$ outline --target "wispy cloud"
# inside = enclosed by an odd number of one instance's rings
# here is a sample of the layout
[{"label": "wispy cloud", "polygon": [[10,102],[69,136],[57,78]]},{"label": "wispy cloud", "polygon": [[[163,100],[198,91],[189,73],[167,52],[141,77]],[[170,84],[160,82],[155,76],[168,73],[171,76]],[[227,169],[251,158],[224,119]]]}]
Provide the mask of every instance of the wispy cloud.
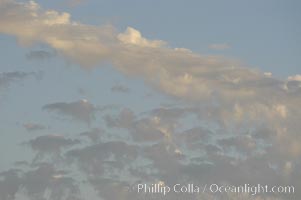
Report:
[{"label": "wispy cloud", "polygon": [[37,76],[39,75],[33,72],[25,72],[17,71],[13,71],[11,72],[0,72],[0,88],[2,87],[6,87],[10,85],[11,83],[19,81],[31,76]]},{"label": "wispy cloud", "polygon": [[115,85],[111,88],[112,93],[113,92],[114,92],[129,93],[130,91],[130,89],[129,88],[125,86],[120,84],[117,84]]},{"label": "wispy cloud", "polygon": [[33,50],[35,51],[31,51],[26,54],[26,58],[30,60],[41,60],[43,61],[51,58],[55,56],[55,52],[51,52],[43,50]]},{"label": "wispy cloud", "polygon": [[222,43],[218,44],[211,44],[208,46],[210,49],[217,50],[223,50],[231,48],[231,46],[229,44],[225,43]]},{"label": "wispy cloud", "polygon": [[30,123],[24,123],[23,126],[27,131],[37,131],[42,130],[47,128],[43,125],[38,123],[32,123],[28,122]]}]

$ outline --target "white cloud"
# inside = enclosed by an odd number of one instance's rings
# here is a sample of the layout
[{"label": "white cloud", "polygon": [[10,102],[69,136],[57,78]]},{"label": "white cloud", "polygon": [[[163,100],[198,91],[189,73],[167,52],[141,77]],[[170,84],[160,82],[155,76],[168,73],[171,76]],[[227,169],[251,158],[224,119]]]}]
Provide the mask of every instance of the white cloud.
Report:
[{"label": "white cloud", "polygon": [[117,38],[122,42],[126,44],[130,44],[139,46],[144,47],[152,47],[154,48],[163,46],[166,43],[160,40],[156,40],[150,41],[152,40],[147,40],[146,38],[142,37],[141,33],[137,30],[131,27],[127,27],[125,33],[122,33],[118,34]]},{"label": "white cloud", "polygon": [[272,73],[270,72],[264,72],[264,75],[268,77],[271,77],[272,75]]},{"label": "white cloud", "polygon": [[288,79],[290,81],[301,81],[301,75],[298,74],[294,76],[289,76]]},{"label": "white cloud", "polygon": [[278,105],[274,106],[275,111],[283,118],[286,118],[287,116],[287,109],[285,105]]}]

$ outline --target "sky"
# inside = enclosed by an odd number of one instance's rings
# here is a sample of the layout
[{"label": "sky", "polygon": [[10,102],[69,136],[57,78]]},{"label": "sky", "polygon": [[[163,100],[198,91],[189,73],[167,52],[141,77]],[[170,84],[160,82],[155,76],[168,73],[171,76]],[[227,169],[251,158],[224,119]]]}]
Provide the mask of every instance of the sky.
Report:
[{"label": "sky", "polygon": [[[261,184],[295,187],[295,194],[258,194],[255,199],[301,199],[301,137],[300,133],[301,105],[301,52],[300,1],[267,0],[263,1],[176,1],[64,0],[24,1],[0,0],[0,191],[0,200],[21,199],[138,199],[150,197],[146,194],[137,192],[137,184],[159,184],[165,186],[194,183],[201,186],[212,184],[228,185]],[[150,194],[152,199],[254,199],[252,194],[213,193],[208,190],[203,194],[171,193],[166,196]]]}]

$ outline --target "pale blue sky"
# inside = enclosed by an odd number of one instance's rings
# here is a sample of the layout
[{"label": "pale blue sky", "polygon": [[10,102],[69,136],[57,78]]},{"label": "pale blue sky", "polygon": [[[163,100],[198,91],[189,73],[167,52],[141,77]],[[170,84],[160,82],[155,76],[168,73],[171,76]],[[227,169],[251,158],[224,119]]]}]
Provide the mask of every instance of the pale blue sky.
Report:
[{"label": "pale blue sky", "polygon": [[[107,139],[127,144],[136,144],[135,151],[147,152],[153,150],[148,145],[153,143],[159,146],[153,157],[142,153],[135,164],[144,164],[139,159],[144,159],[153,164],[158,162],[158,172],[165,173],[165,160],[177,163],[191,169],[198,159],[203,162],[221,164],[215,170],[222,173],[224,163],[227,168],[233,164],[232,160],[240,156],[246,158],[237,165],[243,172],[251,162],[263,166],[271,163],[278,167],[279,180],[296,181],[294,176],[284,179],[287,174],[283,166],[292,166],[292,172],[300,166],[301,138],[297,132],[300,128],[300,113],[301,82],[300,77],[294,75],[301,74],[301,2],[297,0],[254,0],[250,1],[234,0],[223,1],[211,0],[200,1],[164,0],[145,1],[137,0],[63,0],[36,0],[43,9],[34,8],[34,4],[18,4],[13,0],[7,0],[8,6],[0,9],[0,171],[12,168],[15,161],[23,160],[34,163],[33,157],[43,151],[43,145],[35,152],[29,141],[45,136],[61,135],[67,139],[77,139],[81,142],[79,146],[72,146],[75,150],[82,151],[81,147],[94,148],[94,140],[90,143],[79,134],[97,128],[104,129],[104,139],[95,148],[111,151],[108,147],[102,149]],[[81,164],[93,165],[105,160],[88,151],[87,163],[71,163],[83,174]],[[60,12],[68,12],[71,16],[71,21],[61,24],[63,15],[50,13],[44,10],[54,10]],[[86,59],[101,61],[96,66],[80,65],[78,61]],[[109,23],[116,29],[111,38],[105,36],[111,30],[98,28]],[[32,36],[22,32],[24,27],[37,30]],[[41,156],[41,161],[49,161],[47,156],[57,152],[50,148],[50,153]],[[166,41],[168,46],[156,46],[156,40]],[[18,39],[33,41],[30,45],[21,44]],[[179,155],[182,150],[186,159],[184,165]],[[258,173],[258,181],[265,172],[265,168]],[[33,131],[25,125],[37,125]],[[59,168],[61,163],[50,159]],[[62,153],[60,159],[67,159],[67,155]],[[253,161],[253,155],[259,156],[259,160]],[[181,50],[174,48],[186,48],[193,52]],[[17,17],[10,17],[14,10]],[[247,182],[253,178],[246,175]],[[74,21],[84,26],[75,26]],[[273,168],[266,170],[274,174]],[[214,58],[209,55],[225,56]],[[125,32],[128,26],[134,28]],[[18,23],[24,19],[25,25]],[[164,151],[172,151],[171,156]],[[103,175],[95,173],[95,178]],[[133,180],[140,176],[132,175]],[[74,36],[67,35],[75,31]],[[91,49],[99,53],[94,55]],[[249,69],[258,69],[260,73]],[[271,76],[263,72],[272,72]],[[295,76],[288,81],[288,76]],[[6,22],[14,24],[10,27]],[[93,55],[85,54],[85,50]],[[155,174],[152,178],[158,179]]]}]

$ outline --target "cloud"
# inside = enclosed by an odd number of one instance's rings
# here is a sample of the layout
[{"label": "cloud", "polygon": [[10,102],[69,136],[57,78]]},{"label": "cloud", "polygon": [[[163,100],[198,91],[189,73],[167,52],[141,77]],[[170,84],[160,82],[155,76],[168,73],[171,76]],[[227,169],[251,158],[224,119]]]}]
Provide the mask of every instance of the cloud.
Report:
[{"label": "cloud", "polygon": [[[112,36],[113,34],[113,28],[108,26],[106,27],[95,27],[70,21],[70,13],[62,13],[52,10],[42,10],[39,5],[32,1],[25,3],[21,3],[11,0],[7,1],[2,1],[0,5],[1,6],[0,25],[1,25],[0,32],[7,34],[15,35],[21,43],[26,45],[31,44],[34,42],[41,42],[49,45],[55,49],[60,53],[70,58],[74,59],[81,64],[92,65],[107,57],[110,52],[108,45],[114,40]],[[77,57],[80,59],[75,59]]]},{"label": "cloud", "polygon": [[94,121],[95,116],[94,116],[97,109],[95,106],[84,99],[85,100],[81,100],[73,102],[67,103],[63,102],[59,102],[50,104],[44,105],[42,109],[44,110],[58,112],[56,113],[60,114],[72,117],[72,119],[78,120],[89,124],[93,119]]},{"label": "cloud", "polygon": [[77,89],[77,92],[81,95],[86,95],[87,93],[86,89],[80,87],[80,88]]},{"label": "cloud", "polygon": [[27,171],[21,171],[18,176],[19,184],[19,189],[15,196],[18,195],[20,199],[28,198],[33,200],[40,199],[44,199],[46,195],[47,198],[60,200],[67,199],[73,199],[77,200],[81,199],[79,190],[78,186],[73,178],[69,176],[67,170],[58,169],[57,167],[50,163],[39,163],[34,166],[34,168]]},{"label": "cloud", "polygon": [[[212,136],[214,134],[209,130],[207,130],[202,127],[192,127],[194,128],[189,128],[189,129],[184,131],[178,135],[176,139],[179,140],[179,143],[181,143],[185,145],[186,148],[191,149],[198,149],[203,146],[202,145],[202,144],[207,143]],[[180,142],[180,139],[182,141]]]},{"label": "cloud", "polygon": [[267,77],[272,77],[272,73],[270,72],[264,72],[264,75]]},{"label": "cloud", "polygon": [[61,170],[57,170],[53,165],[44,163],[46,164],[40,164],[37,169],[30,171],[26,172],[22,177],[23,181],[23,186],[24,188],[27,192],[29,197],[34,198],[37,196],[41,198],[48,188],[50,191],[50,198],[58,199],[62,199],[65,194],[64,195],[65,191],[68,196],[72,196],[72,193],[77,193],[77,189],[72,180],[72,178],[64,178],[63,176],[67,172],[65,172]]},{"label": "cloud", "polygon": [[104,130],[99,128],[93,128],[92,130],[83,132],[79,134],[82,136],[88,137],[91,141],[95,143],[96,141],[96,143],[99,142],[101,138],[104,134]]},{"label": "cloud", "polygon": [[67,139],[60,135],[43,135],[45,136],[40,136],[36,138],[29,141],[28,144],[34,151],[37,151],[43,153],[58,153],[64,148],[69,147],[73,145],[77,144],[80,142],[77,140]]},{"label": "cloud", "polygon": [[127,87],[123,85],[117,84],[118,85],[114,85],[111,89],[112,92],[115,92],[128,93],[130,92],[130,89]]},{"label": "cloud", "polygon": [[130,127],[130,126],[133,121],[135,117],[134,113],[129,109],[125,108],[120,112],[118,116],[113,118],[112,116],[108,115],[104,117],[105,120],[108,127],[118,127],[120,128],[125,127]]},{"label": "cloud", "polygon": [[18,170],[7,170],[9,171],[1,172],[0,175],[0,199],[5,199],[3,200],[10,199],[15,199],[15,195],[19,189],[19,188],[21,181],[18,176]]},{"label": "cloud", "polygon": [[43,61],[51,58],[55,56],[55,53],[43,50],[33,50],[35,51],[30,51],[30,52],[26,54],[27,59],[32,60],[41,60]]},{"label": "cloud", "polygon": [[247,136],[241,136],[229,138],[222,139],[218,141],[221,147],[222,147],[226,150],[230,150],[231,148],[235,148],[235,152],[242,153],[242,154],[247,153],[249,154],[255,152],[257,145],[258,145],[256,140],[250,135],[245,135]]},{"label": "cloud", "polygon": [[[12,0],[3,2],[0,23],[0,32],[16,36],[21,42],[26,44],[36,42],[45,43],[57,50],[57,52],[78,63],[85,67],[90,67],[99,63],[109,61],[119,70],[127,74],[142,77],[151,85],[170,95],[181,98],[198,100],[209,98],[215,95],[233,97],[227,93],[234,93],[236,96],[247,97],[253,94],[252,88],[246,91],[242,89],[236,88],[232,84],[234,80],[240,80],[243,82],[260,78],[257,73],[241,67],[237,61],[217,56],[208,56],[198,55],[188,51],[180,51],[176,49],[171,49],[164,46],[162,41],[158,40],[149,40],[143,37],[139,31],[129,27],[125,33],[117,33],[113,26],[108,26],[99,27],[87,25],[72,21],[69,13],[58,13],[57,11],[41,9],[36,3],[17,3]],[[12,18],[11,13],[15,13]]]},{"label": "cloud", "polygon": [[217,50],[223,50],[231,48],[232,47],[228,44],[226,43],[223,43],[219,44],[212,44],[208,46],[210,49]]},{"label": "cloud", "polygon": [[[296,179],[290,175],[296,171],[294,166],[298,164],[298,155],[300,155],[300,139],[292,128],[294,127],[285,125],[286,120],[297,120],[296,116],[292,115],[283,104],[276,104],[268,108],[263,106],[243,108],[237,105],[233,107],[231,113],[223,109],[218,106],[214,111],[212,106],[207,110],[201,107],[168,108],[158,108],[146,113],[147,117],[139,117],[129,110],[124,110],[114,117],[111,116],[106,118],[108,126],[114,128],[121,128],[127,131],[134,141],[139,142],[143,158],[151,163],[142,168],[136,168],[131,170],[131,175],[140,177],[143,180],[152,180],[159,177],[169,184],[180,182],[184,180],[193,181],[203,184],[210,182],[230,184],[241,184],[242,179],[249,183],[256,184],[260,183],[272,185],[276,183],[279,184],[289,184]],[[191,114],[199,115],[198,126],[191,125],[180,132],[178,124],[183,124],[188,118],[192,124]],[[258,112],[253,109],[268,109],[263,116],[253,116]],[[230,123],[229,127],[224,124],[228,119]],[[293,198],[297,198],[299,194],[290,196]],[[219,121],[219,117],[221,117],[224,121]],[[142,145],[146,142],[151,145]],[[264,195],[260,198],[269,198]],[[148,172],[155,169],[154,173]],[[246,113],[244,109],[249,109]],[[247,112],[249,116],[244,116]],[[288,164],[285,160],[290,160]],[[212,112],[208,115],[208,111]]]},{"label": "cloud", "polygon": [[[153,111],[153,116],[141,118],[137,118],[133,112],[129,109],[124,109],[116,116],[106,115],[104,118],[106,125],[110,128],[120,128],[128,131],[128,132],[134,141],[142,142],[147,141],[158,141],[162,139],[167,139],[171,137],[171,133],[174,128],[174,120],[170,119],[168,121],[164,121],[166,118],[162,116],[161,120],[161,114],[164,115],[164,110],[160,113],[159,109]],[[154,114],[158,112],[158,115]]]},{"label": "cloud", "polygon": [[[123,169],[127,169],[126,166],[136,159],[138,155],[138,152],[136,146],[130,145],[123,141],[110,141],[106,142],[102,142],[95,144],[90,145],[85,147],[71,150],[66,153],[67,158],[73,160],[78,165],[80,170],[84,172],[88,177],[100,177],[106,174],[112,175],[119,172]],[[115,170],[110,171],[110,169],[117,169]]]},{"label": "cloud", "polygon": [[[239,61],[220,56],[210,55],[199,55],[183,48],[171,49],[164,41],[147,39],[136,29],[129,27],[124,33],[120,33],[112,26],[94,26],[72,21],[70,14],[40,8],[35,2],[20,3],[10,0],[0,2],[0,32],[16,36],[22,44],[44,43],[55,49],[58,53],[86,68],[98,65],[102,62],[111,62],[116,69],[125,74],[141,78],[150,86],[172,97],[179,104],[172,108],[158,108],[142,114],[134,113],[130,108],[125,108],[115,115],[110,113],[104,117],[106,128],[105,132],[95,129],[81,134],[94,141],[79,147],[74,145],[79,141],[60,137],[42,136],[29,141],[28,145],[38,153],[50,154],[58,151],[61,157],[78,168],[85,175],[86,179],[99,194],[106,199],[122,198],[133,199],[125,194],[124,187],[141,180],[151,183],[163,180],[167,184],[178,182],[196,182],[202,184],[209,182],[228,184],[254,183],[285,184],[293,184],[297,187],[301,186],[300,162],[301,148],[300,124],[301,112],[301,95],[299,75],[293,76],[284,81],[273,78],[270,74],[251,69]],[[97,107],[85,100],[70,102],[59,102],[45,105],[42,109],[64,115],[88,124],[94,119]],[[4,74],[1,80],[5,83],[21,79],[23,74]],[[65,174],[49,173],[54,180],[60,180]],[[103,190],[118,191],[111,195]],[[291,198],[300,199],[300,192]],[[72,147],[71,151],[65,147]],[[63,149],[68,152],[62,154]],[[252,198],[246,195],[246,199]]]},{"label": "cloud", "polygon": [[[80,191],[73,196],[79,198],[81,192],[86,192],[86,188],[91,186],[93,191],[102,199],[141,199],[145,195],[127,190],[138,183],[156,183],[162,181],[167,185],[171,186],[176,183],[194,183],[200,185],[212,183],[227,185],[240,185],[246,182],[250,184],[287,185],[293,184],[296,188],[301,186],[299,168],[300,166],[297,147],[291,148],[284,144],[292,144],[283,140],[287,134],[279,133],[281,137],[274,133],[275,129],[268,124],[261,123],[262,128],[252,124],[252,130],[244,130],[249,126],[236,127],[234,132],[228,132],[228,128],[210,127],[209,123],[198,122],[194,125],[191,114],[192,110],[198,111],[194,108],[170,107],[166,108],[158,108],[139,114],[125,108],[116,115],[110,118],[109,128],[104,131],[98,128],[81,133],[79,139],[71,139],[66,137],[53,135],[40,136],[28,142],[30,148],[34,148],[34,152],[38,155],[45,154],[39,159],[35,158],[33,163],[39,166],[38,160],[50,161],[59,166],[63,165],[69,171],[47,168],[39,171],[44,175],[43,187],[33,185],[30,191],[31,196],[52,187],[51,181],[70,180],[68,186],[82,184],[78,187]],[[221,197],[211,192],[200,195],[209,200]],[[239,195],[231,194],[221,194],[222,198],[241,199]],[[260,199],[276,199],[269,194],[263,194],[256,197]],[[183,199],[196,199],[198,194],[194,195],[181,194]],[[283,123],[283,118],[275,106],[274,114],[278,115],[279,123]],[[180,130],[173,124],[183,124],[189,118],[189,123]],[[179,194],[170,193],[165,199],[175,199]],[[290,199],[298,199],[300,193],[288,195]],[[44,156],[54,154],[60,154],[60,162],[54,157]],[[32,165],[26,165],[30,168],[29,172],[37,171],[37,167]],[[85,144],[85,136],[94,141]],[[252,199],[253,196],[245,194],[244,199]],[[121,135],[113,135],[117,127]],[[157,131],[161,136],[157,139],[151,139],[156,136]],[[286,196],[279,195],[279,199],[287,199]],[[160,196],[152,195],[153,199],[160,199]],[[71,174],[81,174],[71,179]],[[24,175],[17,176],[23,180]],[[127,137],[127,134],[136,137]],[[9,184],[6,180],[4,185]]]},{"label": "cloud", "polygon": [[301,75],[298,74],[294,76],[289,76],[288,79],[290,81],[301,81]]},{"label": "cloud", "polygon": [[39,136],[35,138],[23,143],[24,144],[30,147],[36,154],[32,161],[33,165],[43,161],[53,160],[54,163],[59,163],[63,161],[64,161],[64,159],[62,155],[62,152],[71,148],[80,143],[80,140],[76,139],[65,138],[65,137],[61,135],[50,134],[48,135]]},{"label": "cloud", "polygon": [[27,131],[37,131],[42,130],[47,128],[44,126],[44,125],[36,123],[24,123],[23,126]]},{"label": "cloud", "polygon": [[35,73],[31,72],[25,72],[15,71],[13,72],[0,72],[0,88],[2,87],[6,87],[10,85],[12,83],[17,81],[22,80],[28,77],[29,76],[35,75]]},{"label": "cloud", "polygon": [[[80,64],[84,67],[90,67],[102,62],[110,62],[120,71],[126,74],[143,78],[146,83],[167,94],[177,98],[192,102],[204,101],[208,102],[212,102],[216,101],[220,104],[230,104],[234,101],[243,105],[252,102],[262,104],[264,98],[264,94],[268,93],[278,99],[285,96],[282,90],[281,83],[278,81],[266,76],[260,72],[246,68],[243,64],[238,61],[220,56],[210,55],[199,55],[192,52],[169,48],[159,40],[150,40],[143,37],[139,31],[129,27],[124,33],[118,33],[113,26],[105,26],[101,27],[82,24],[71,20],[70,14],[66,13],[61,13],[51,10],[44,10],[34,3],[19,3],[12,0],[2,3],[2,8],[0,24],[0,32],[8,34],[15,35],[18,39],[24,43],[31,43],[36,42],[45,43],[55,49],[60,54]],[[253,83],[261,83],[260,87]],[[12,18],[10,13],[15,13]],[[267,103],[268,106],[274,103]]]},{"label": "cloud", "polygon": [[137,30],[133,28],[129,27],[128,26],[125,32],[126,33],[122,33],[118,34],[117,38],[122,42],[125,44],[138,46],[143,47],[152,47],[154,48],[163,46],[166,43],[164,42],[159,40],[155,40],[151,41],[152,40],[147,40],[146,38],[142,37],[141,33]]}]

